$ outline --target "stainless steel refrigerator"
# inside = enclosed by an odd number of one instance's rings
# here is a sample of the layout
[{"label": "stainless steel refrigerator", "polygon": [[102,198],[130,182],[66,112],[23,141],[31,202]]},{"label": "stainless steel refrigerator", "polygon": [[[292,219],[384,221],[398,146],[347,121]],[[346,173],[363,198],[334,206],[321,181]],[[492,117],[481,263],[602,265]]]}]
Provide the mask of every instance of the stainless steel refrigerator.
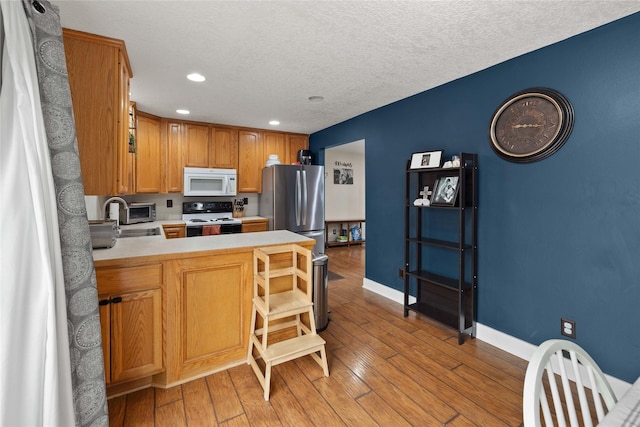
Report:
[{"label": "stainless steel refrigerator", "polygon": [[288,230],[317,240],[313,250],[315,256],[325,253],[324,190],[325,188],[324,166],[312,165],[273,165],[262,170],[262,192],[259,198],[259,215],[269,220],[269,230]]}]

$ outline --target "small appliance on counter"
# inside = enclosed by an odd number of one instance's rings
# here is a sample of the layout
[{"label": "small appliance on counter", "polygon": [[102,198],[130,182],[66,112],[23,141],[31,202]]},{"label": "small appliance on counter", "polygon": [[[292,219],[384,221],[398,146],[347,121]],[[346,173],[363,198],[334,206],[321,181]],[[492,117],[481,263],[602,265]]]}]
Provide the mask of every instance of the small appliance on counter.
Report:
[{"label": "small appliance on counter", "polygon": [[152,222],[156,220],[156,203],[140,203],[136,202],[134,203],[129,203],[126,207],[120,204],[119,218],[120,224],[125,225],[147,222]]},{"label": "small appliance on counter", "polygon": [[312,155],[310,150],[306,150],[302,149],[303,150],[299,150],[297,154],[297,158],[298,162],[302,165],[311,165],[312,163]]},{"label": "small appliance on counter", "polygon": [[91,220],[89,223],[92,247],[93,249],[106,248],[110,248],[114,246],[117,239],[118,232],[117,221],[113,220]]}]

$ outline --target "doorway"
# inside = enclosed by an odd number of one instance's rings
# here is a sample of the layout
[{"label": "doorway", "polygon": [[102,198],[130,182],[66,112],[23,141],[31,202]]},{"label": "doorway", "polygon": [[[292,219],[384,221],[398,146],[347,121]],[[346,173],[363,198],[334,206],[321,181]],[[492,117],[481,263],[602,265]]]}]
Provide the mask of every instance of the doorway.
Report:
[{"label": "doorway", "polygon": [[[327,239],[327,253],[331,260],[333,248],[353,247],[358,249],[357,253],[364,259],[363,253],[366,240],[366,211],[365,188],[366,184],[365,157],[365,139],[356,141],[327,148],[324,153],[325,175],[325,215]],[[329,269],[331,272],[331,262],[329,262]],[[342,255],[345,251],[339,251]]]}]

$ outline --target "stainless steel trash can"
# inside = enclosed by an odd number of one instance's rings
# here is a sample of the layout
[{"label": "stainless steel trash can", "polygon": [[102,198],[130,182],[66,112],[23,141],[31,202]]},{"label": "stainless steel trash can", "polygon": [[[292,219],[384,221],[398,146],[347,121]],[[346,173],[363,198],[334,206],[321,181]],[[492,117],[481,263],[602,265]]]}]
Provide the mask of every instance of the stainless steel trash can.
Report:
[{"label": "stainless steel trash can", "polygon": [[328,297],[328,256],[323,254],[316,256],[313,260],[313,291],[314,317],[317,331],[319,332],[324,330],[328,325],[329,320]]}]

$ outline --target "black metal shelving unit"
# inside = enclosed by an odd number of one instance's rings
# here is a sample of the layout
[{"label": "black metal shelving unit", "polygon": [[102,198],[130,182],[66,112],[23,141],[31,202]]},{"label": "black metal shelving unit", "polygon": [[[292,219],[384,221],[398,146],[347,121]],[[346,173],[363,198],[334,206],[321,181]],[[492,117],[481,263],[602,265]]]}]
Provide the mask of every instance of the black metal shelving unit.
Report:
[{"label": "black metal shelving unit", "polygon": [[[466,336],[475,337],[476,327],[477,255],[477,215],[478,211],[477,154],[460,153],[460,167],[447,168],[411,169],[408,162],[406,174],[405,227],[404,308],[404,317],[412,310],[437,320],[457,330],[459,344],[463,344]],[[415,206],[413,202],[426,185],[433,189],[436,180],[445,176],[458,176],[458,191],[455,204],[451,206]],[[410,303],[411,296],[415,294],[415,302]],[[456,220],[458,229],[455,233]]]}]

